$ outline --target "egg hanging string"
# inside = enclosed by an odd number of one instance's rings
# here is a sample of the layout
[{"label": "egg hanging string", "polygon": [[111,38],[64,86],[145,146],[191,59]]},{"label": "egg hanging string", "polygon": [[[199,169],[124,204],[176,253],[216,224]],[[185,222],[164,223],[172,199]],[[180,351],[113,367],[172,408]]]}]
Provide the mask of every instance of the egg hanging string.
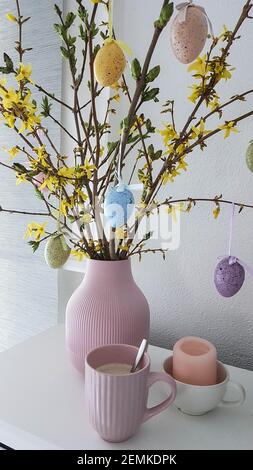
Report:
[{"label": "egg hanging string", "polygon": [[229,239],[228,250],[228,256],[231,257],[232,238],[233,230],[234,219],[235,211],[235,205],[233,201],[231,208],[230,221]]},{"label": "egg hanging string", "polygon": [[178,19],[179,23],[184,23],[186,20],[187,12],[189,7],[194,7],[201,11],[205,16],[208,24],[211,35],[214,37],[214,32],[213,28],[212,23],[204,7],[203,7],[199,5],[195,5],[193,2],[193,0],[189,0],[189,1],[181,3],[176,6],[177,10],[179,10]]},{"label": "egg hanging string", "polygon": [[114,39],[113,34],[113,0],[109,0],[108,3],[108,38],[104,40],[104,45],[109,44],[113,42],[117,44],[122,50],[124,52],[128,55],[131,56],[133,53],[130,47],[123,41]]},{"label": "egg hanging string", "polygon": [[109,39],[112,40],[113,38],[113,0],[109,0],[108,7],[108,25]]},{"label": "egg hanging string", "polygon": [[[237,257],[231,254],[232,244],[233,231],[235,214],[235,203],[232,203],[231,207],[230,220],[228,248],[228,252],[229,264],[233,264],[237,262],[253,277],[253,268],[243,261]],[[219,256],[218,259],[220,259],[224,258],[224,256]]]},{"label": "egg hanging string", "polygon": [[57,222],[56,237],[59,237],[61,241],[62,247],[64,251],[68,251],[69,249],[64,236],[62,232],[61,225],[61,214],[60,212],[62,200],[62,188],[60,188],[59,191],[59,204],[57,218]]},{"label": "egg hanging string", "polygon": [[60,220],[61,218],[60,211],[62,199],[62,188],[60,188],[59,193],[59,204],[57,218],[57,234],[61,233],[61,220]]},{"label": "egg hanging string", "polygon": [[123,182],[122,174],[122,170],[124,155],[122,149],[123,138],[124,132],[124,127],[123,125],[121,136],[119,150],[119,156],[117,164],[115,171],[115,186],[117,186],[117,191],[123,191],[126,186],[129,190],[134,190],[138,191],[143,189],[143,185],[142,183],[132,184],[128,185]]}]

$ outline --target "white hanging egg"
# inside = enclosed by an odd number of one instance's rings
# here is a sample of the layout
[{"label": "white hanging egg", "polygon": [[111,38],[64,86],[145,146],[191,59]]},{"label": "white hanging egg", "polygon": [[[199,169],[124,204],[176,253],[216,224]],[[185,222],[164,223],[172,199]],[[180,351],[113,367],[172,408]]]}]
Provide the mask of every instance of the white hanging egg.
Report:
[{"label": "white hanging egg", "polygon": [[60,233],[51,236],[48,240],[46,244],[44,254],[46,262],[48,266],[54,269],[59,268],[65,264],[68,259],[70,255],[71,250],[67,244],[64,235]]},{"label": "white hanging egg", "polygon": [[171,45],[174,55],[181,63],[186,64],[193,62],[199,55],[204,48],[208,32],[208,25],[206,16],[200,8],[193,6],[188,6],[186,13],[185,21],[182,21],[182,12],[178,13],[173,22],[171,28]]}]

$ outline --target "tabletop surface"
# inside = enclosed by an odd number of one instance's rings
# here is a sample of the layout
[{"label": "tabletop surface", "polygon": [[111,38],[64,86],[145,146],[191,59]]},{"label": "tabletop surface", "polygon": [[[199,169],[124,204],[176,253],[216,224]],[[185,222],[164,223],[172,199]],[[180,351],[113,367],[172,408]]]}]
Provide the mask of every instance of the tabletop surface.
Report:
[{"label": "tabletop surface", "polygon": [[[189,416],[182,413],[172,405],[165,411],[142,425],[137,434],[129,440],[120,444],[107,443],[98,436],[89,423],[84,396],[84,377],[72,368],[66,357],[64,346],[64,325],[59,325],[0,354],[0,441],[16,448],[52,448],[88,450],[93,449],[139,449],[156,450],[203,449],[253,449],[253,372],[229,366],[231,379],[239,382],[245,387],[247,396],[245,403],[241,406],[232,408],[218,407],[208,414],[198,417]],[[168,350],[149,345],[149,352],[153,371],[159,371],[165,358],[170,354]],[[166,396],[166,385],[158,383],[151,388],[151,405],[163,400]],[[14,434],[17,436],[15,445]]]}]

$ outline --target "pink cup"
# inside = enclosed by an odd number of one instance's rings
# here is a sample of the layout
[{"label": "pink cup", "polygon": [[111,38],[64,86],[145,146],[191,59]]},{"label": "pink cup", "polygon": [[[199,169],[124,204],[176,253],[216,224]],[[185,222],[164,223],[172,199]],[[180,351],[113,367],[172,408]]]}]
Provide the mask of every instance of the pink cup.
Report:
[{"label": "pink cup", "polygon": [[[106,364],[119,363],[132,364],[139,348],[128,345],[107,345],[95,349],[89,353],[86,358],[85,371],[85,391],[91,424],[103,439],[113,442],[121,442],[126,440],[135,434],[141,424],[167,408],[174,401],[176,394],[176,385],[174,380],[168,375],[164,373],[150,373],[150,361],[149,356],[145,353],[139,370],[133,373],[128,373],[124,375],[113,375],[96,370],[99,367]],[[151,408],[147,408],[148,392],[149,387],[157,381],[166,382],[169,386],[170,393],[168,398],[161,403]]]},{"label": "pink cup", "polygon": [[174,345],[173,352],[173,377],[177,380],[184,383],[194,385],[213,385],[217,383],[217,355],[216,348],[211,343],[204,339],[192,336],[182,338]]}]

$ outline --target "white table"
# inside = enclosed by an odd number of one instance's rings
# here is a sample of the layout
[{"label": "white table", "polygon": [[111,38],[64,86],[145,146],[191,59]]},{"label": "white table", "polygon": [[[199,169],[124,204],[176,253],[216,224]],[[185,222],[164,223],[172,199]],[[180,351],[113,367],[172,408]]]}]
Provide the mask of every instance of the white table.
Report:
[{"label": "white table", "polygon": [[[84,378],[72,368],[65,356],[64,343],[64,325],[59,325],[9,350],[0,353],[0,440],[17,448],[42,448],[81,449],[85,450],[96,449],[147,449],[172,450],[187,449],[253,449],[253,372],[229,366],[231,378],[242,383],[248,393],[244,406],[232,408],[219,408],[201,417],[193,417],[181,413],[172,405],[169,409],[144,424],[133,438],[122,444],[111,444],[102,440],[90,426],[85,408],[84,395]],[[153,370],[160,370],[162,361],[170,354],[167,350],[150,345],[149,349]],[[166,397],[166,390],[161,383],[153,387],[153,397],[157,403]]]}]

